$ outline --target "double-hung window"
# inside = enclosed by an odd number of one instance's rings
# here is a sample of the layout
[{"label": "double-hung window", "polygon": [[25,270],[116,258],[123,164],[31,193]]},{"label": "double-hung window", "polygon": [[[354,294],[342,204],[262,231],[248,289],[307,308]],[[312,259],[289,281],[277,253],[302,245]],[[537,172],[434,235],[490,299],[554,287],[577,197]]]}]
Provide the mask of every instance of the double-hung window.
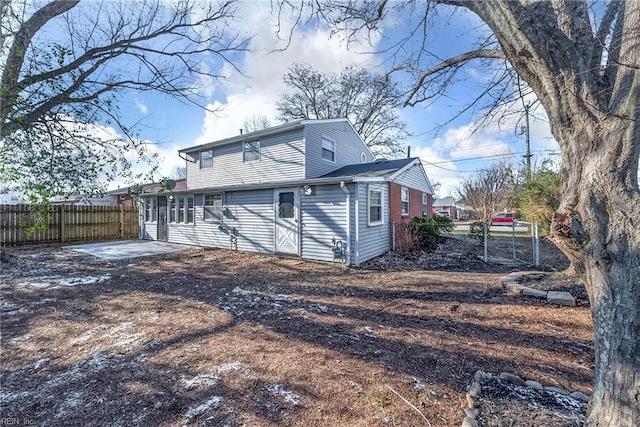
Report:
[{"label": "double-hung window", "polygon": [[401,187],[401,211],[402,215],[409,215],[409,189],[406,187]]},{"label": "double-hung window", "polygon": [[174,197],[170,197],[169,214],[169,222],[171,223],[175,223],[176,221],[176,198]]},{"label": "double-hung window", "polygon": [[206,150],[200,152],[200,169],[205,169],[214,167],[213,166],[213,150]]},{"label": "double-hung window", "polygon": [[323,137],[322,140],[322,158],[329,161],[334,162],[335,162],[335,142]]},{"label": "double-hung window", "polygon": [[254,141],[248,141],[243,143],[243,162],[260,161],[260,143],[259,139]]},{"label": "double-hung window", "polygon": [[157,213],[156,206],[156,199],[154,198],[150,198],[145,200],[145,222],[156,222]]},{"label": "double-hung window", "polygon": [[377,225],[383,223],[383,214],[382,209],[383,205],[382,200],[383,194],[382,189],[378,188],[369,188],[368,193],[368,225]]},{"label": "double-hung window", "polygon": [[223,195],[220,193],[215,194],[204,194],[204,221],[214,221],[222,219],[222,205],[223,207],[222,199]]},{"label": "double-hung window", "polygon": [[427,215],[429,214],[428,207],[428,194],[426,193],[422,193],[422,209],[423,215]]}]

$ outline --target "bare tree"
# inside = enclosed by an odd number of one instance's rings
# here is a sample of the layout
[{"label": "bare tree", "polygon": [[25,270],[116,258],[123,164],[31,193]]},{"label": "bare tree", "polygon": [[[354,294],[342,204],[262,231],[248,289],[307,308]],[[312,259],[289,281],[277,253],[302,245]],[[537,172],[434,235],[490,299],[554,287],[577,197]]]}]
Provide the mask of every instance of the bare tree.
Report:
[{"label": "bare tree", "polygon": [[171,179],[177,180],[186,179],[187,175],[187,170],[186,166],[174,166],[169,176],[170,180]]},{"label": "bare tree", "polygon": [[[548,0],[504,0],[482,1],[434,0],[423,2],[412,0],[364,2],[348,1],[328,1],[319,8],[317,2],[309,2],[312,13],[353,37],[369,33],[384,34],[383,24],[390,18],[395,28],[406,28],[405,36],[385,44],[387,58],[394,62],[392,72],[405,73],[415,78],[404,104],[431,103],[446,94],[450,86],[467,66],[482,67],[489,83],[466,108],[466,112],[487,100],[494,107],[516,100],[519,86],[513,81],[517,74],[536,96],[549,117],[551,130],[560,147],[562,159],[561,177],[562,196],[552,227],[552,238],[570,258],[577,272],[586,283],[594,323],[596,364],[594,390],[588,413],[588,426],[640,426],[640,257],[640,192],[638,181],[640,146],[640,1],[618,1],[600,2]],[[456,10],[451,7],[465,8],[475,14],[487,26],[477,34],[487,34],[472,48],[447,58],[432,51],[430,24]],[[282,7],[290,7],[291,3],[282,1]]]},{"label": "bare tree", "polygon": [[458,195],[463,201],[463,203],[474,211],[476,215],[483,223],[490,224],[493,216],[507,208],[515,187],[515,179],[513,171],[511,167],[504,163],[500,163],[488,168],[479,170],[474,174],[464,179],[458,190]]},{"label": "bare tree", "polygon": [[254,114],[245,118],[243,122],[243,132],[252,132],[264,129],[271,127],[271,124],[269,120],[265,115]]},{"label": "bare tree", "polygon": [[396,156],[404,152],[403,142],[408,134],[405,123],[400,119],[399,112],[401,93],[396,84],[385,76],[374,74],[362,68],[354,66],[346,67],[339,76],[332,74],[323,74],[313,69],[310,65],[297,63],[291,66],[283,78],[284,82],[291,91],[282,96],[278,104],[278,110],[283,120],[312,119],[349,118],[357,131],[374,154],[382,156]]},{"label": "bare tree", "polygon": [[[204,2],[193,0],[162,1],[156,0],[86,2],[72,0],[41,3],[33,1],[2,1],[2,55],[0,103],[0,176],[39,199],[80,190],[90,194],[102,189],[94,184],[131,172],[131,154],[146,155],[146,143],[137,139],[137,123],[122,116],[116,102],[121,94],[131,91],[161,93],[186,103],[201,105],[199,93],[203,85],[213,83],[221,77],[218,71],[223,63],[233,65],[237,53],[245,51],[247,37],[229,30],[229,21],[235,18],[234,1]],[[58,29],[53,38],[47,32],[54,27]],[[105,137],[106,127],[116,129]]]}]

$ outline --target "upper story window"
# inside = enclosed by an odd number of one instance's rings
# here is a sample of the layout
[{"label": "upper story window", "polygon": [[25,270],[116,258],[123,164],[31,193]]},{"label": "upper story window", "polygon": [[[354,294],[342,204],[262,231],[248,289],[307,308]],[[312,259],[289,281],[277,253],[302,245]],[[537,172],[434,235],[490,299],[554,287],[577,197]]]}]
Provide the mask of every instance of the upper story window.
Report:
[{"label": "upper story window", "polygon": [[200,169],[212,168],[213,164],[213,150],[206,150],[200,152]]},{"label": "upper story window", "polygon": [[220,220],[222,217],[222,209],[223,205],[222,200],[222,193],[218,193],[214,194],[204,194],[204,221],[216,220]]},{"label": "upper story window", "polygon": [[323,137],[322,140],[322,158],[329,161],[334,162],[335,162],[335,142],[330,140]]},{"label": "upper story window", "polygon": [[375,225],[383,223],[382,208],[382,189],[378,188],[370,188],[368,191],[368,225]]},{"label": "upper story window", "polygon": [[401,205],[402,215],[409,215],[409,189],[406,187],[401,187]]},{"label": "upper story window", "polygon": [[259,139],[254,141],[243,142],[243,162],[248,162],[253,161],[260,160],[260,143]]}]

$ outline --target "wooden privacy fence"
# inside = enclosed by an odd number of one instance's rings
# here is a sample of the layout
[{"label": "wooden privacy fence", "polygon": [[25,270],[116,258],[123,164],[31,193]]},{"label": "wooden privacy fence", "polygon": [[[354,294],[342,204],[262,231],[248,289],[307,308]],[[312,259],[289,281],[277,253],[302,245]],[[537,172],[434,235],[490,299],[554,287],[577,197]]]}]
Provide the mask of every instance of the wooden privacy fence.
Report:
[{"label": "wooden privacy fence", "polygon": [[130,239],[138,238],[139,226],[138,217],[139,213],[138,207],[120,206],[95,206],[51,205],[45,209],[36,205],[0,205],[0,243],[4,245],[15,245],[34,242],[63,242],[97,240]]}]

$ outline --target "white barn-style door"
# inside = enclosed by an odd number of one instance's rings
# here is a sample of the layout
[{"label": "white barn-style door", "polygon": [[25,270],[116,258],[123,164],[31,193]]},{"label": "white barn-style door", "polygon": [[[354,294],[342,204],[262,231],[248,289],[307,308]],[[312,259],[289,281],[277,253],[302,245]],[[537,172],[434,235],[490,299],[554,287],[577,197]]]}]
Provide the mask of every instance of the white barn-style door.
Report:
[{"label": "white barn-style door", "polygon": [[299,255],[299,197],[297,188],[288,188],[286,189],[277,189],[274,191],[275,213],[275,252],[279,253]]}]

